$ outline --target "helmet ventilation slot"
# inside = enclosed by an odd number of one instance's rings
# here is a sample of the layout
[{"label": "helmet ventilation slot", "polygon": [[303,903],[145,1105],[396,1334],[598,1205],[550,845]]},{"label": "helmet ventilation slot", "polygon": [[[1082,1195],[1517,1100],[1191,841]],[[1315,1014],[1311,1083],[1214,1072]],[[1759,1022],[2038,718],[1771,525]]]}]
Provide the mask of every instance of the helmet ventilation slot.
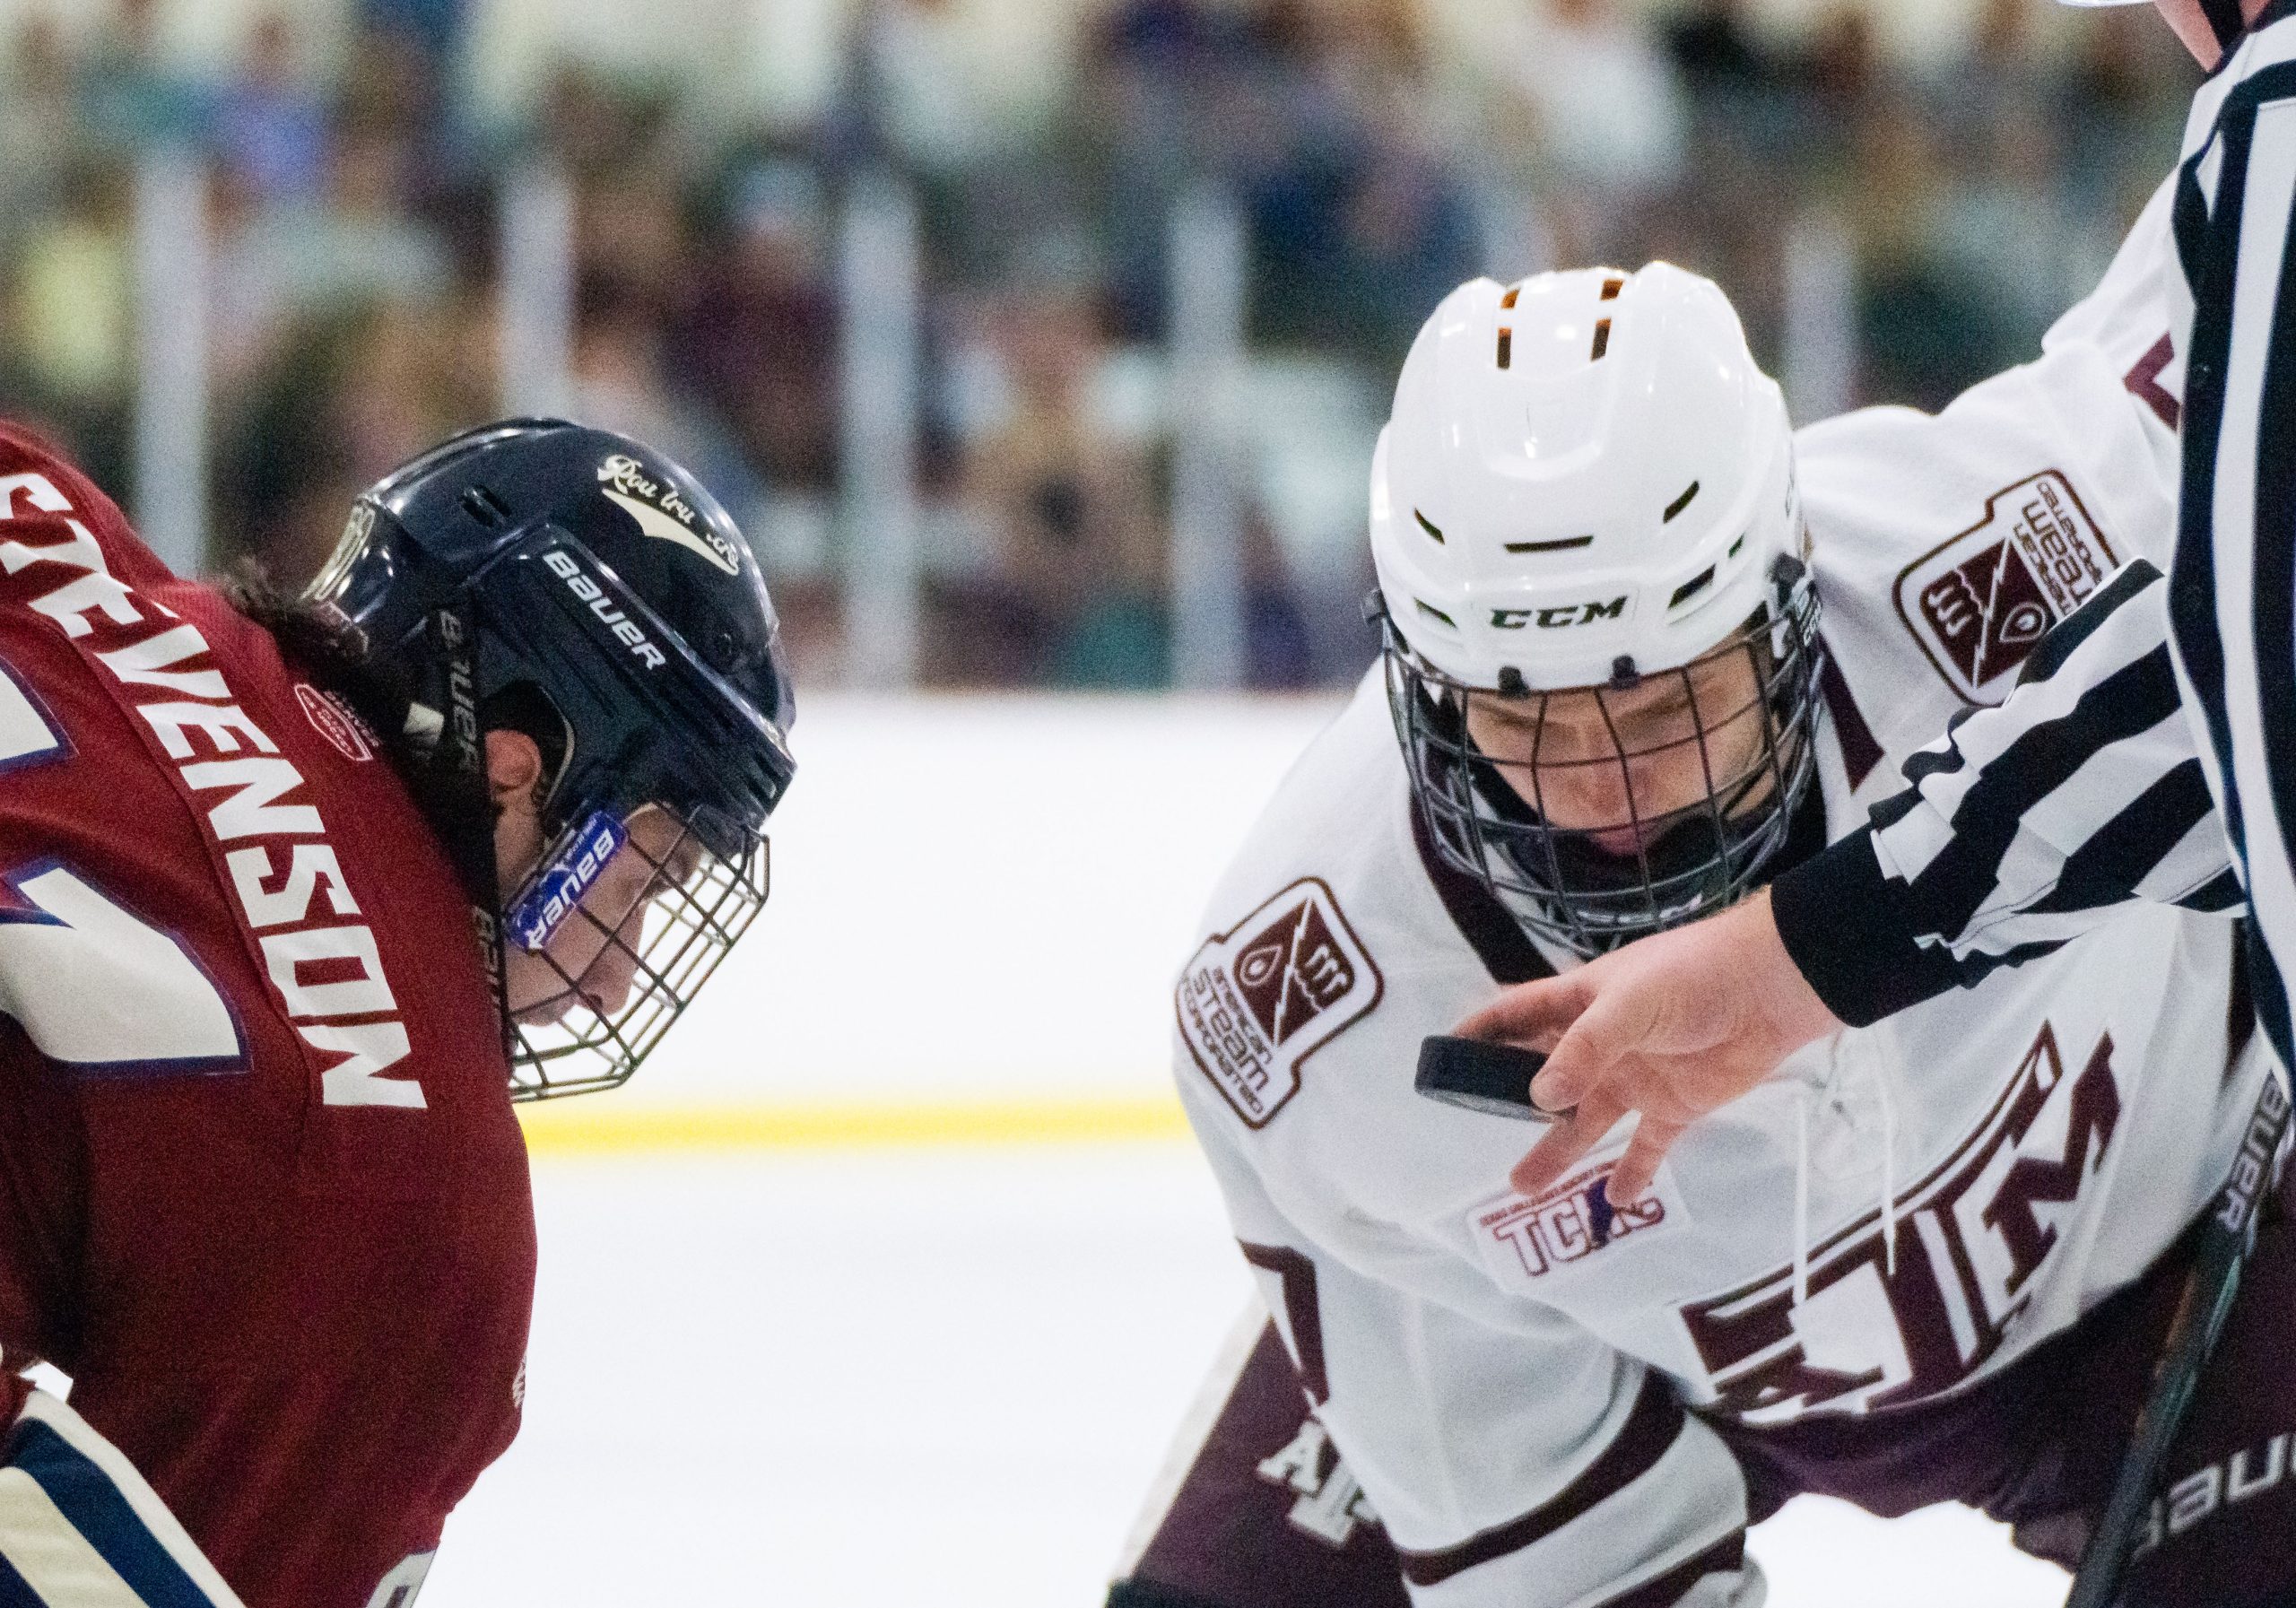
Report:
[{"label": "helmet ventilation slot", "polygon": [[1714,582],[1717,567],[1709,565],[1705,570],[1676,589],[1671,597],[1668,606],[1670,611],[1678,609],[1705,590]]},{"label": "helmet ventilation slot", "polygon": [[1501,299],[1500,305],[1500,309],[1510,310],[1516,307],[1521,286],[1519,282],[1508,288]]},{"label": "helmet ventilation slot", "polygon": [[1590,361],[1599,361],[1605,356],[1610,340],[1612,322],[1608,317],[1598,321],[1595,326]]},{"label": "helmet ventilation slot", "polygon": [[1497,367],[1502,369],[1509,369],[1511,354],[1511,327],[1500,327],[1497,335]]},{"label": "helmet ventilation slot", "polygon": [[1605,280],[1601,291],[1600,300],[1606,302],[1615,300],[1622,290],[1624,282],[1622,278],[1613,277]]},{"label": "helmet ventilation slot", "polygon": [[1545,541],[1503,543],[1505,549],[1509,553],[1522,554],[1573,550],[1591,545],[1595,539],[1592,534],[1565,538]]},{"label": "helmet ventilation slot", "polygon": [[1700,490],[1700,482],[1694,480],[1665,510],[1662,523],[1670,523],[1688,508]]},{"label": "helmet ventilation slot", "polygon": [[487,488],[475,486],[465,491],[461,500],[462,508],[478,523],[490,529],[499,529],[510,522],[510,510]]},{"label": "helmet ventilation slot", "polygon": [[1413,516],[1415,520],[1427,535],[1439,544],[1445,544],[1444,534],[1426,517],[1423,513],[1414,508]]},{"label": "helmet ventilation slot", "polygon": [[1415,605],[1420,612],[1455,631],[1458,628],[1451,616],[1422,600],[1414,599]]}]

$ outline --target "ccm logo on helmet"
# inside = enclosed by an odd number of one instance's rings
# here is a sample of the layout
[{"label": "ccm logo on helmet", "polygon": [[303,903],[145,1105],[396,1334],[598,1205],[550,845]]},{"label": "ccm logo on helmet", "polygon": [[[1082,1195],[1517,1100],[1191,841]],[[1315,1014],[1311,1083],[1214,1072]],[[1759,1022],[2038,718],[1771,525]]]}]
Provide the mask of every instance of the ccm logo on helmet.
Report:
[{"label": "ccm logo on helmet", "polygon": [[1622,619],[1629,596],[1622,595],[1606,602],[1592,601],[1578,604],[1532,608],[1500,608],[1492,610],[1490,624],[1499,630],[1521,630],[1533,625],[1541,630],[1564,629]]},{"label": "ccm logo on helmet", "polygon": [[544,561],[592,612],[648,668],[659,668],[666,662],[661,650],[649,641],[643,630],[607,598],[598,583],[582,571],[576,561],[562,550],[553,549],[543,554]]}]

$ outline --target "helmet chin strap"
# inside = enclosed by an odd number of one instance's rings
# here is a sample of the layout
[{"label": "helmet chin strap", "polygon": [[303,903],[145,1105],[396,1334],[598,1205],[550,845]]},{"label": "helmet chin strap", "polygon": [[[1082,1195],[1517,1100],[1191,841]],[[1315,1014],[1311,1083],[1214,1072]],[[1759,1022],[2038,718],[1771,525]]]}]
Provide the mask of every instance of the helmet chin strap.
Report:
[{"label": "helmet chin strap", "polygon": [[412,777],[419,803],[441,830],[442,844],[469,899],[474,937],[496,1000],[506,1056],[509,1052],[511,1033],[503,959],[500,891],[494,847],[494,810],[486,768],[483,735],[478,718],[478,631],[469,606],[444,604],[433,611],[427,623],[438,654],[438,670],[429,694],[437,700],[421,718],[410,710],[409,736],[419,723],[425,728],[415,741],[430,749]]}]

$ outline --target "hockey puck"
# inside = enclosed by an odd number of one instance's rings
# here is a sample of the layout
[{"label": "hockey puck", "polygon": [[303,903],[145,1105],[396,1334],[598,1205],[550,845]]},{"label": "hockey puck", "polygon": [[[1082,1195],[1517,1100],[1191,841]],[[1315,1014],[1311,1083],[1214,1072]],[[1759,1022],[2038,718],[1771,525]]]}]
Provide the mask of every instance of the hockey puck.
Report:
[{"label": "hockey puck", "polygon": [[1480,1113],[1536,1122],[1552,1122],[1556,1114],[1543,1110],[1532,1101],[1528,1085],[1545,1063],[1545,1056],[1511,1045],[1435,1034],[1423,1039],[1413,1086],[1425,1097]]}]

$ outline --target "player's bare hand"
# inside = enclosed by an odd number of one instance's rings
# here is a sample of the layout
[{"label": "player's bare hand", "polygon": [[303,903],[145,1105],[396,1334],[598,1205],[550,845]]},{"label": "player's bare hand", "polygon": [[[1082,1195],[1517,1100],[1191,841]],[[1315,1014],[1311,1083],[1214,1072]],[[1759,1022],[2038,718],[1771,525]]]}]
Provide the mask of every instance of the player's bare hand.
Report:
[{"label": "player's bare hand", "polygon": [[1530,1085],[1533,1100],[1545,1110],[1566,1113],[1512,1171],[1511,1183],[1526,1195],[1545,1188],[1631,1113],[1641,1114],[1635,1135],[1610,1178],[1607,1195],[1615,1203],[1632,1202],[1648,1189],[1661,1157],[1693,1121],[1751,1091],[1794,1051],[1841,1026],[1799,973],[1779,936],[1766,891],[1719,916],[1632,943],[1562,977],[1521,985],[1458,1026],[1461,1036],[1509,1042],[1548,1053],[1548,1063]]}]

